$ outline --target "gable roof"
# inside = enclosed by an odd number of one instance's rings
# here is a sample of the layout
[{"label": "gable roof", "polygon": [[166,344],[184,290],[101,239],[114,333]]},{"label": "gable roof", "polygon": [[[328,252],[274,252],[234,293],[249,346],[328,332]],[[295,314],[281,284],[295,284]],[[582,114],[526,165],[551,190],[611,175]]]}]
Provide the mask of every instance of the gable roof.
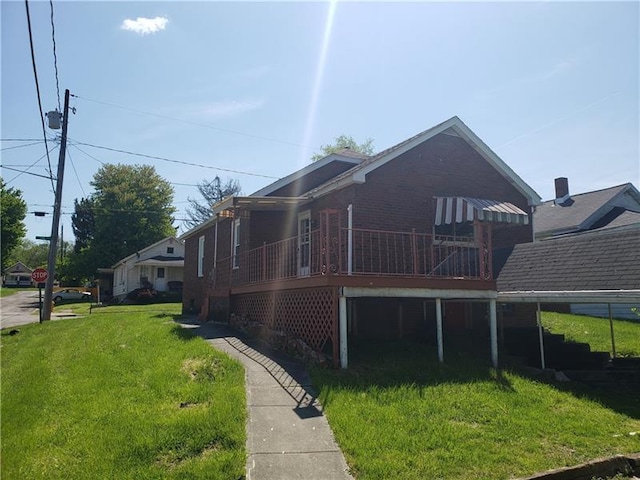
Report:
[{"label": "gable roof", "polygon": [[[331,164],[344,164],[343,171],[361,163],[365,159],[369,159],[369,156],[349,149],[343,149],[338,152],[326,156],[298,170],[287,176],[280,179],[250,195],[251,196],[267,196],[288,185],[325,168]],[[318,183],[309,189],[317,187]]]},{"label": "gable roof", "polygon": [[[251,199],[257,203],[259,198],[272,199],[285,187],[320,170],[328,165],[338,162],[351,164],[351,167],[304,192],[297,193],[289,199],[301,203],[325,195],[337,189],[356,183],[365,183],[367,174],[415,147],[441,133],[457,136],[463,139],[520,192],[527,200],[529,205],[540,205],[541,197],[523,180],[456,116],[447,120],[375,155],[369,156],[347,149],[327,156],[255,192],[248,197],[227,197],[211,207],[214,212],[238,205],[238,199],[248,205]],[[218,218],[213,216],[181,235],[180,239],[186,239],[215,224]]]},{"label": "gable roof", "polygon": [[12,273],[29,273],[29,274],[33,272],[33,269],[32,269],[24,264],[24,263],[19,261],[12,265],[6,268],[4,271],[5,274]]},{"label": "gable roof", "polygon": [[495,251],[494,256],[494,268],[498,292],[571,291],[633,290],[640,291],[640,225],[631,229],[584,233],[556,238],[538,242],[519,244],[510,249]]},{"label": "gable roof", "polygon": [[600,190],[571,195],[570,199],[561,204],[556,204],[555,200],[546,201],[536,208],[534,215],[534,229],[537,237],[555,235],[589,229],[593,224],[606,215],[614,208],[616,201],[626,194],[635,199],[638,205],[638,209],[640,212],[640,193],[630,182]]},{"label": "gable roof", "polygon": [[[134,258],[138,258],[139,257],[146,252],[164,243],[171,243],[171,241],[175,242],[178,245],[182,246],[183,242],[175,237],[171,236],[163,239],[130,255],[120,260],[114,264],[111,268],[114,269],[120,265]],[[172,258],[178,259],[183,259],[183,257],[177,255]]]},{"label": "gable roof", "polygon": [[310,191],[306,195],[314,198],[322,196],[332,191],[354,183],[366,183],[366,175],[370,172],[426,141],[441,133],[450,134],[462,138],[519,191],[528,201],[528,205],[539,205],[541,200],[539,195],[527,184],[476,135],[456,116],[447,120],[371,157],[363,161],[351,169]]}]

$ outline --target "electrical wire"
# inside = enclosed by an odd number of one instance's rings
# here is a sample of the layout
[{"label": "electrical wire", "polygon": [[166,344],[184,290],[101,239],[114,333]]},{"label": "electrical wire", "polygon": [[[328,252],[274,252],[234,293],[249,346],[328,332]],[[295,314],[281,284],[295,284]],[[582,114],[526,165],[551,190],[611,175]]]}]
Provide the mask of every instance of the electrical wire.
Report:
[{"label": "electrical wire", "polygon": [[70,150],[67,150],[67,154],[71,163],[72,167],[73,170],[81,190],[82,190],[83,196],[83,197],[87,197],[83,187],[79,177],[73,160],[70,153]]},{"label": "electrical wire", "polygon": [[42,144],[42,140],[38,140],[38,141],[32,143],[20,145],[13,146],[11,147],[7,147],[0,149],[0,151],[6,151],[21,148],[27,147],[40,144],[41,142]]},{"label": "electrical wire", "polygon": [[50,15],[51,22],[52,34],[53,52],[55,72],[56,85],[58,106],[58,111],[62,111],[61,105],[58,73],[57,58],[56,50],[55,31],[54,19],[53,2],[54,1],[50,0],[50,5],[51,17]]},{"label": "electrical wire", "polygon": [[0,139],[0,141],[17,141],[21,142],[28,141],[43,141],[40,139],[16,139],[10,138],[8,139]]},{"label": "electrical wire", "polygon": [[37,95],[41,123],[45,145],[46,155],[49,167],[50,178],[53,191],[55,192],[55,186],[53,180],[51,164],[49,154],[49,150],[47,142],[46,132],[40,92],[36,66],[32,32],[28,0],[25,0],[26,15],[27,19],[31,56],[33,69]]},{"label": "electrical wire", "polygon": [[7,184],[11,182],[20,176],[20,175],[25,174],[40,177],[47,179],[50,179],[50,177],[45,175],[38,174],[24,170],[22,170],[6,166],[2,166],[3,169],[19,172],[21,174],[8,181]]},{"label": "electrical wire", "polygon": [[247,133],[228,129],[221,128],[210,125],[172,117],[165,115],[139,110],[111,103],[84,97],[72,94],[73,97],[83,100],[113,107],[129,111],[140,114],[147,115],[170,120],[223,132],[271,142],[283,144],[298,147],[303,145],[296,143]]},{"label": "electrical wire", "polygon": [[[105,165],[105,162],[102,161],[90,154],[79,148],[76,144],[69,142],[67,144],[75,148],[81,152],[82,153],[96,161],[102,165]],[[69,136],[68,138],[67,136],[68,140],[70,140]]]},{"label": "electrical wire", "polygon": [[237,174],[272,179],[280,179],[278,177],[230,169],[182,161],[167,158],[144,154],[129,151],[108,147],[73,140],[76,144],[105,150],[120,153],[146,158],[151,159],[164,161],[183,165],[192,166]]},{"label": "electrical wire", "polygon": [[[21,172],[6,183],[9,184],[18,178],[23,174],[29,174],[39,176],[43,175],[34,174],[27,171],[36,165],[41,160],[46,156],[48,157],[49,153],[59,146],[55,145],[49,150],[30,165],[24,170],[15,170]],[[43,178],[49,178],[53,182],[53,178],[49,170],[49,176]],[[8,167],[3,167],[6,168]]]}]

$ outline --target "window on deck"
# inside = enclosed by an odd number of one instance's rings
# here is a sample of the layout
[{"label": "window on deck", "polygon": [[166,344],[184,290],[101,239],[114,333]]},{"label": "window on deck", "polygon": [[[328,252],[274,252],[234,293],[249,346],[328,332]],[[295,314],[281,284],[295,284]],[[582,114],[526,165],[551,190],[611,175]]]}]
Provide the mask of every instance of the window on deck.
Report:
[{"label": "window on deck", "polygon": [[232,235],[232,242],[233,248],[232,252],[233,260],[233,268],[239,268],[240,238],[240,219],[235,219],[233,224]]},{"label": "window on deck", "polygon": [[204,277],[204,251],[205,237],[201,235],[198,240],[198,258],[197,271],[198,277]]}]

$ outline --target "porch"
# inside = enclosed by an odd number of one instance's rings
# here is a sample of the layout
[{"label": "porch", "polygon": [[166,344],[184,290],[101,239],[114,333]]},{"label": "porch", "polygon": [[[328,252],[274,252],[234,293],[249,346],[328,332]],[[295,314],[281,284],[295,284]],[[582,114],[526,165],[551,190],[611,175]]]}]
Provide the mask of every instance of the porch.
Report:
[{"label": "porch", "polygon": [[269,284],[295,284],[299,286],[336,285],[369,286],[373,280],[377,285],[393,287],[402,286],[425,287],[429,285],[447,285],[451,288],[462,288],[470,283],[481,289],[493,286],[490,225],[477,222],[477,230],[481,232],[479,238],[461,238],[422,233],[350,228],[336,228],[332,234],[329,229],[318,228],[277,242],[268,244],[216,261],[207,276],[207,290],[221,293],[225,291],[232,293],[269,289]]}]

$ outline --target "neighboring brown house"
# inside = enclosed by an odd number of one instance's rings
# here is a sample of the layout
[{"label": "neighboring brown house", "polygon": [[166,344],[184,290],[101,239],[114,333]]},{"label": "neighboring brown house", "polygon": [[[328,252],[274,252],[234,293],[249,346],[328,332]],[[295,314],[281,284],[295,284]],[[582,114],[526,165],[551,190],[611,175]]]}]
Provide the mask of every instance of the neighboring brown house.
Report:
[{"label": "neighboring brown house", "polygon": [[492,249],[533,241],[530,211],[541,202],[539,196],[456,116],[371,157],[344,150],[319,160],[247,197],[230,197],[213,206],[213,218],[185,233],[184,310],[200,314],[202,319],[231,320],[245,319],[277,332],[304,340],[314,350],[324,352],[345,368],[347,364],[347,337],[375,338],[430,337],[438,344],[439,358],[443,358],[443,330],[487,335],[493,365],[497,364],[496,283],[492,273]]},{"label": "neighboring brown house", "polygon": [[565,177],[555,178],[555,185],[556,199],[546,201],[536,208],[533,218],[536,240],[559,236],[568,234],[640,224],[640,192],[630,183],[620,185],[600,190],[571,195],[569,191],[568,179]]}]

